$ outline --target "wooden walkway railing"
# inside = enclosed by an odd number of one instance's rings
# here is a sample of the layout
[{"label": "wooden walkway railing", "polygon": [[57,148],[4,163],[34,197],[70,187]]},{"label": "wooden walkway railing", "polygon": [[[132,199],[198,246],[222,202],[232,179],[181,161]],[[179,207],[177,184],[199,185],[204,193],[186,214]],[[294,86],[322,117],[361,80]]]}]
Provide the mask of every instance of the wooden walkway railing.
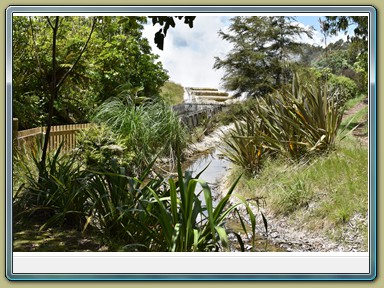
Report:
[{"label": "wooden walkway railing", "polygon": [[[52,126],[51,128],[49,146],[48,150],[56,150],[63,141],[63,150],[68,151],[74,148],[76,144],[76,132],[82,129],[90,127],[90,122],[85,124],[78,124],[66,125]],[[37,140],[42,139],[46,132],[46,127],[39,127],[26,130],[18,131],[18,119],[14,117],[13,122],[13,145],[20,149],[24,147],[29,148],[35,147]]]}]

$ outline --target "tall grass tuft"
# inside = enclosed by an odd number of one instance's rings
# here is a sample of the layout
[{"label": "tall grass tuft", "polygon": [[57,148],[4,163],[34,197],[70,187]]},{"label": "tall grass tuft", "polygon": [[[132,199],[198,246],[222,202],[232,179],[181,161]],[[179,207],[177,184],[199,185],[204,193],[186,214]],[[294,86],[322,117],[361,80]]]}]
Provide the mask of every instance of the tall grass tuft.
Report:
[{"label": "tall grass tuft", "polygon": [[266,151],[260,138],[256,136],[257,126],[257,119],[253,119],[253,115],[250,114],[251,117],[246,120],[248,121],[241,120],[235,123],[234,128],[221,138],[226,145],[222,150],[223,154],[233,163],[243,168],[244,172],[249,176],[256,174],[260,171],[264,154]]},{"label": "tall grass tuft", "polygon": [[186,146],[186,132],[184,128],[177,117],[169,106],[162,102],[152,102],[140,105],[135,105],[130,102],[123,99],[113,98],[103,103],[94,113],[93,121],[100,124],[103,123],[123,138],[128,151],[131,151],[134,156],[131,162],[134,169],[132,169],[136,174],[141,172],[140,167],[145,167],[155,155],[167,157],[175,157],[177,151]]}]

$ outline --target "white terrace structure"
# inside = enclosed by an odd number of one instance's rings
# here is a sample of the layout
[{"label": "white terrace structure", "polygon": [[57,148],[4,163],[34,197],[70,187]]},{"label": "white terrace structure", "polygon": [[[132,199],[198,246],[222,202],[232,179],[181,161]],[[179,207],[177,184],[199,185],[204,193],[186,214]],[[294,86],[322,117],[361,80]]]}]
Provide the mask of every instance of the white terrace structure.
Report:
[{"label": "white terrace structure", "polygon": [[186,87],[185,89],[189,98],[185,101],[188,103],[215,104],[220,103],[224,104],[228,104],[233,101],[232,97],[226,92],[222,92],[217,89],[213,88],[206,88],[190,87]]}]

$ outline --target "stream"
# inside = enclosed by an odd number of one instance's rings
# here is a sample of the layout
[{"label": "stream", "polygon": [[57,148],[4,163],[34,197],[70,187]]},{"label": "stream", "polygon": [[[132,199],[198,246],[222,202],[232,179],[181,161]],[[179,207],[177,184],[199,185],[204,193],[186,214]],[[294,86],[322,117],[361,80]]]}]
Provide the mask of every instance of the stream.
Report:
[{"label": "stream", "polygon": [[[199,178],[207,181],[212,192],[213,204],[215,207],[221,199],[219,198],[223,195],[222,191],[218,191],[221,185],[219,185],[228,172],[231,167],[231,163],[221,155],[217,149],[210,153],[201,155],[193,160],[192,164],[188,163],[185,170],[192,171],[192,174],[195,175],[202,171],[205,167],[207,169],[201,174]],[[252,251],[263,252],[276,252],[287,251],[268,240],[260,233],[256,238],[255,247]],[[231,218],[226,224],[226,227],[244,236],[245,234],[238,219]],[[240,251],[240,247],[235,236],[231,233],[229,236],[231,251]],[[249,240],[243,237],[243,242],[244,240],[246,250],[250,250],[253,248]],[[204,197],[200,193],[199,199],[205,204]],[[247,227],[247,231],[251,231],[251,227]],[[196,191],[198,192],[202,189],[198,189]],[[260,217],[259,213],[256,217]],[[255,229],[261,228],[259,226]]]}]

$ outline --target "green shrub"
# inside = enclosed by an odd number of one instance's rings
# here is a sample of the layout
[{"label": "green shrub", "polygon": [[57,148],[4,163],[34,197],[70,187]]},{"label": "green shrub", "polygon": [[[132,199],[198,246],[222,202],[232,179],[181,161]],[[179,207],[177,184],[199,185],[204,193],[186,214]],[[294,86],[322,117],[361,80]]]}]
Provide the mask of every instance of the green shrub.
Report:
[{"label": "green shrub", "polygon": [[123,166],[127,169],[134,156],[133,152],[128,150],[122,138],[111,130],[105,125],[93,125],[89,128],[78,131],[76,148],[79,153],[80,157],[83,161],[88,169],[100,171],[108,171],[113,163],[111,162],[116,162],[119,166]]},{"label": "green shrub", "polygon": [[307,84],[296,74],[291,87],[282,89],[257,100],[253,103],[252,108],[239,117],[236,126],[228,135],[223,138],[228,147],[224,152],[230,161],[243,167],[248,174],[258,174],[262,161],[261,157],[265,154],[279,154],[291,159],[302,159],[319,152],[326,152],[333,148],[344,110],[342,105],[336,101],[334,95],[329,93],[327,86],[322,86],[320,82]]},{"label": "green shrub", "polygon": [[142,170],[155,156],[173,157],[186,146],[186,133],[184,128],[177,117],[169,106],[162,102],[151,102],[141,105],[135,105],[123,99],[113,98],[103,103],[95,112],[93,119],[96,123],[107,125],[113,132],[120,135],[129,151],[133,152],[133,156],[130,169],[136,174],[140,174]]},{"label": "green shrub", "polygon": [[[14,197],[14,209],[17,213],[16,222],[24,222],[32,216],[38,217],[43,223],[41,230],[53,226],[60,227],[64,224],[71,228],[85,231],[92,227],[91,232],[112,250],[123,251],[178,251],[182,252],[203,251],[222,251],[228,248],[228,234],[233,233],[224,226],[230,214],[239,204],[227,206],[238,179],[234,183],[222,200],[214,208],[211,190],[206,182],[198,178],[201,173],[194,177],[187,171],[183,177],[179,161],[178,167],[178,179],[165,181],[161,175],[150,177],[154,160],[144,170],[140,177],[127,176],[125,168],[119,165],[115,158],[110,160],[108,171],[96,164],[92,170],[82,169],[77,160],[79,154],[60,155],[60,147],[56,152],[48,157],[47,174],[37,178],[31,170],[27,169],[26,184]],[[246,200],[241,199],[249,214],[252,226],[251,236],[254,242],[256,225],[255,217]],[[196,184],[201,184],[205,203],[200,199]],[[239,234],[233,232],[237,238],[244,251],[244,244]],[[244,220],[240,219],[245,231]],[[41,165],[36,160],[34,165]]]},{"label": "green shrub", "polygon": [[[36,153],[22,157],[19,161],[20,168],[19,172],[24,172],[21,176],[25,181],[13,198],[14,215],[15,219],[27,219],[31,217],[38,217],[41,221],[45,221],[42,229],[48,226],[66,224],[78,228],[82,225],[87,207],[86,197],[84,193],[82,180],[83,176],[81,168],[77,161],[78,157],[77,153],[71,154],[61,154],[61,146],[55,151],[48,155],[46,167],[46,173],[38,173],[41,163],[39,162],[41,157],[41,143]],[[32,166],[28,162],[27,158],[33,162]]]},{"label": "green shrub", "polygon": [[289,158],[298,159],[317,152],[325,152],[333,148],[344,110],[343,105],[336,100],[333,94],[324,86],[320,83],[312,83],[308,84],[301,81],[300,76],[296,73],[291,90],[285,89],[278,91],[259,101],[259,105],[255,107],[256,114],[260,117],[261,121],[260,137],[269,149],[275,150]]},{"label": "green shrub", "polygon": [[119,166],[115,162],[112,168],[111,172],[95,171],[89,171],[85,180],[85,190],[90,206],[86,223],[84,230],[90,226],[95,228],[100,239],[112,249],[128,251],[161,251],[166,249],[165,243],[161,237],[159,226],[156,219],[157,212],[156,205],[153,201],[152,191],[156,191],[159,197],[164,197],[164,190],[160,188],[164,180],[160,177],[153,179],[147,179],[153,163],[146,169],[140,177],[133,177],[127,176],[124,168]]},{"label": "green shrub", "polygon": [[249,113],[247,120],[243,119],[235,123],[235,127],[227,134],[222,137],[222,140],[225,145],[221,152],[233,163],[243,168],[244,172],[249,176],[257,174],[261,168],[264,155],[267,151],[263,146],[261,139],[257,136],[257,132],[259,121],[254,114]]},{"label": "green shrub", "polygon": [[331,74],[329,78],[329,89],[333,92],[335,96],[337,101],[344,103],[349,100],[357,96],[358,88],[356,82],[349,78],[344,76],[338,76]]},{"label": "green shrub", "polygon": [[[237,233],[227,229],[225,224],[231,212],[236,210],[241,203],[233,205],[229,205],[229,200],[240,177],[235,181],[225,196],[224,196],[214,208],[213,202],[212,193],[207,182],[198,178],[204,170],[193,177],[191,171],[186,171],[184,177],[182,173],[180,162],[178,162],[178,177],[177,182],[170,177],[167,193],[168,197],[162,199],[155,191],[151,192],[159,205],[160,211],[157,215],[158,223],[160,224],[163,237],[167,243],[168,251],[173,252],[194,252],[223,251],[228,250],[228,234],[233,233],[237,238],[244,252],[244,244],[241,237]],[[255,243],[256,218],[246,199],[239,198],[245,206],[251,222],[252,231],[250,231],[254,247]],[[243,227],[244,232],[248,235],[242,217],[238,214]],[[197,185],[202,186],[202,191],[196,192]],[[200,193],[203,193],[205,204],[199,197]],[[263,214],[262,216],[264,221],[265,229],[267,229],[267,223]]]}]

